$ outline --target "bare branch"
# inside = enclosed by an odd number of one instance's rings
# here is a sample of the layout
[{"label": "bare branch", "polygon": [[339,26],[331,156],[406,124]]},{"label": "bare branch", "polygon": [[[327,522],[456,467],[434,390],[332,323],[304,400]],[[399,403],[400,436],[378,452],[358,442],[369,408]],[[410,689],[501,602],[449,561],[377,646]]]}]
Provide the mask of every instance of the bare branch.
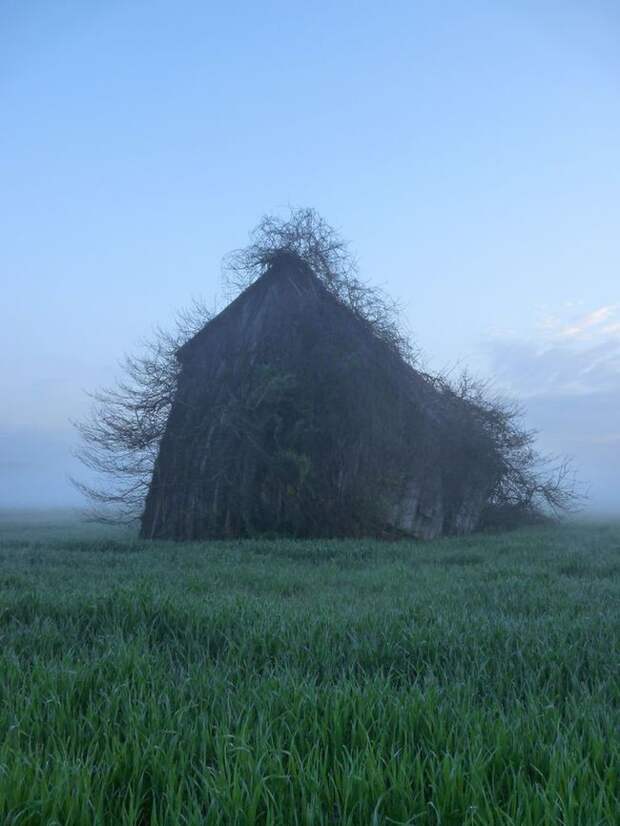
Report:
[{"label": "bare branch", "polygon": [[291,209],[288,219],[281,219],[274,216],[265,216],[251,234],[249,245],[228,255],[224,260],[223,271],[229,297],[233,297],[260,277],[282,252],[292,253],[306,262],[330,293],[367,324],[373,334],[385,342],[409,363],[414,363],[417,354],[404,328],[401,311],[398,303],[389,299],[381,289],[364,282],[359,278],[356,259],[350,252],[348,243],[312,208]]},{"label": "bare branch", "polygon": [[92,395],[93,404],[88,419],[74,424],[83,442],[76,454],[80,461],[100,479],[99,483],[88,484],[74,479],[73,484],[91,503],[90,518],[107,522],[132,522],[140,516],[175,393],[179,367],[176,356],[178,349],[210,320],[212,315],[203,302],[196,301],[178,315],[172,332],[157,328],[152,340],[143,343],[141,351],[136,355],[126,356],[122,364],[123,377],[115,386],[101,389]]},{"label": "bare branch", "polygon": [[[493,482],[483,514],[483,524],[499,526],[569,511],[578,506],[580,498],[570,462],[540,455],[535,446],[536,434],[523,426],[521,407],[496,395],[491,388],[465,372],[457,378],[424,374],[423,378],[438,392],[432,394],[437,419],[443,421],[445,498],[463,501],[463,486],[472,483],[472,471]],[[202,302],[196,302],[187,310],[179,314],[172,332],[159,328],[137,355],[126,356],[122,366],[123,376],[114,386],[95,392],[90,417],[75,425],[83,440],[77,457],[103,482],[91,484],[73,482],[91,502],[95,519],[132,521],[141,515],[177,387],[179,373],[178,350],[213,317]],[[259,278],[284,251],[304,260],[334,298],[349,309],[376,337],[410,365],[416,364],[416,354],[403,327],[399,307],[380,290],[359,280],[356,262],[344,240],[312,209],[292,210],[287,220],[265,215],[251,235],[250,244],[225,258],[224,273],[229,292],[238,293]],[[231,437],[251,439],[266,393],[286,400],[288,389],[265,382],[258,396],[239,400],[236,419],[229,411]],[[255,449],[263,450],[257,435]]]}]

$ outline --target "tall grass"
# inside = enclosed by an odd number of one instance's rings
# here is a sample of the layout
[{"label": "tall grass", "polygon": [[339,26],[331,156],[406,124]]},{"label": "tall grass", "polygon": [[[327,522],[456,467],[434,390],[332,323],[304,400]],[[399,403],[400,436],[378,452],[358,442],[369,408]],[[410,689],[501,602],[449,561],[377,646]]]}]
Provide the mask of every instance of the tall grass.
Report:
[{"label": "tall grass", "polygon": [[420,544],[365,541],[255,541],[183,545],[139,543],[124,535],[86,535],[5,523],[0,551],[0,823],[69,825],[288,824],[512,824],[516,826],[616,824],[619,811],[620,525],[574,526]]}]

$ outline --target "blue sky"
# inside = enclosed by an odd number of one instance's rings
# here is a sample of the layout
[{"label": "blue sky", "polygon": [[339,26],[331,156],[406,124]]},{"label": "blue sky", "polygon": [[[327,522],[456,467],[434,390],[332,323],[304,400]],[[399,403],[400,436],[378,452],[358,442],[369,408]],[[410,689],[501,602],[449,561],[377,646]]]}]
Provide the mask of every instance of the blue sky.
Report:
[{"label": "blue sky", "polygon": [[546,448],[575,455],[596,507],[620,506],[620,8],[617,2],[482,2],[228,3],[114,0],[105,3],[2,0],[0,4],[0,241],[2,389],[0,396],[0,505],[66,504],[77,500],[65,477],[72,472],[70,419],[82,416],[89,404],[84,391],[113,380],[119,358],[194,296],[221,302],[220,258],[242,244],[262,213],[282,211],[288,205],[313,206],[351,241],[363,274],[402,301],[408,325],[431,368],[467,365],[523,399]]}]

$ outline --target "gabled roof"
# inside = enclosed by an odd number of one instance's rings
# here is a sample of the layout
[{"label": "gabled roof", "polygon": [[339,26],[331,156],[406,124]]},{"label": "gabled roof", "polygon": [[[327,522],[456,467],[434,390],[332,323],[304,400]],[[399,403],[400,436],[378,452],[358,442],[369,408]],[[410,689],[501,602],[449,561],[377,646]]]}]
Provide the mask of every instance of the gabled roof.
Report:
[{"label": "gabled roof", "polygon": [[298,309],[322,301],[336,301],[305,261],[293,253],[281,252],[274,256],[266,272],[244,290],[231,303],[212,319],[196,334],[178,350],[177,356],[182,363],[220,334],[225,334],[230,324],[241,324],[248,327],[260,317],[273,310],[276,305],[293,313],[296,304]]},{"label": "gabled roof", "polygon": [[284,251],[274,255],[267,270],[179,350],[177,356],[182,364],[205,359],[218,359],[234,353],[245,353],[264,344],[266,335],[275,328],[280,338],[286,340],[283,329],[293,329],[300,323],[315,324],[325,335],[344,334],[355,349],[363,351],[367,358],[391,373],[402,386],[409,388],[418,403],[423,400],[431,416],[441,415],[438,409],[440,394],[430,382],[375,333],[371,324],[358,315],[327,288],[306,262],[296,254]]}]

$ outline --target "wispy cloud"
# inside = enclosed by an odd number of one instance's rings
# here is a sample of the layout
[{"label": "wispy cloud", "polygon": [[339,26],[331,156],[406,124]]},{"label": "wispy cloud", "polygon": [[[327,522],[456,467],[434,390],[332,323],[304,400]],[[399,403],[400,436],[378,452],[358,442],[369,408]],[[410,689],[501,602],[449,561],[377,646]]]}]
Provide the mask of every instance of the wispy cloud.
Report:
[{"label": "wispy cloud", "polygon": [[549,337],[559,340],[567,339],[571,340],[591,340],[607,336],[620,337],[620,318],[616,321],[619,314],[620,305],[613,304],[601,306],[585,313],[580,314],[567,319],[557,315],[550,315],[543,319],[539,326],[541,330]]},{"label": "wispy cloud", "polygon": [[496,335],[489,340],[486,348],[491,361],[491,369],[498,382],[510,391],[516,392],[521,396],[590,394],[613,392],[620,389],[620,305],[606,305],[567,320],[559,315],[548,316],[538,323],[531,336],[526,338]]},{"label": "wispy cloud", "polygon": [[590,485],[593,504],[620,510],[620,305],[609,304],[577,313],[571,308],[545,316],[534,328],[528,337],[496,334],[488,340],[485,347],[491,373],[500,389],[524,402],[529,423],[539,431],[542,445],[551,452],[574,455],[581,478]]}]

